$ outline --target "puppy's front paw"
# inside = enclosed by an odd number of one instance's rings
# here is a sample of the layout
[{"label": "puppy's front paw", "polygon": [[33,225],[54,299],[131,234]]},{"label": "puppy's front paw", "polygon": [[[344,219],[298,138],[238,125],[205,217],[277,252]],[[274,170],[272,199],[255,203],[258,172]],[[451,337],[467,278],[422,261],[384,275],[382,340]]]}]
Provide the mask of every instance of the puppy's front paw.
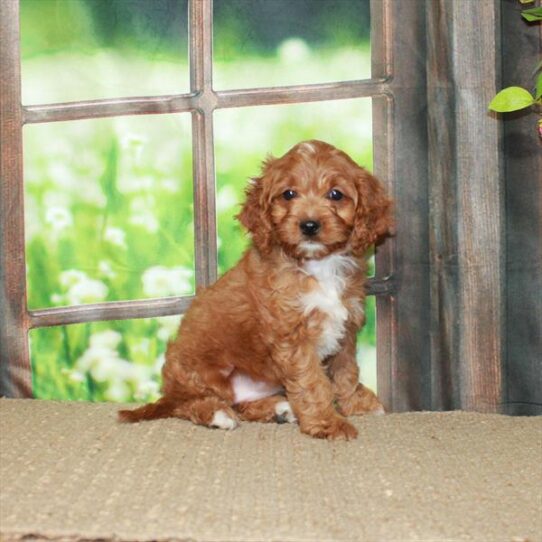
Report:
[{"label": "puppy's front paw", "polygon": [[339,416],[335,416],[332,418],[320,423],[301,428],[303,432],[304,432],[315,438],[324,438],[332,440],[352,440],[358,437],[358,431],[353,425],[344,418]]}]

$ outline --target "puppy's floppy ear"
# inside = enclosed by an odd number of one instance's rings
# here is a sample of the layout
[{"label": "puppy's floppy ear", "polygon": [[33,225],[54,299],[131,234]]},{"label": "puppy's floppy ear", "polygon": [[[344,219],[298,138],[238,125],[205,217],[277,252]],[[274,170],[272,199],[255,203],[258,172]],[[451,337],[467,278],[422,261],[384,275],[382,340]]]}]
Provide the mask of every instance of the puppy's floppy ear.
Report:
[{"label": "puppy's floppy ear", "polygon": [[358,196],[354,226],[351,238],[351,243],[354,253],[362,254],[372,245],[376,243],[385,236],[393,233],[394,224],[393,211],[393,204],[380,181],[364,169],[358,167],[355,179]]},{"label": "puppy's floppy ear", "polygon": [[251,179],[250,183],[245,192],[246,199],[241,211],[236,217],[241,223],[252,235],[252,239],[255,246],[263,253],[269,253],[272,245],[272,226],[270,214],[270,204],[265,189],[265,178],[264,176]]}]

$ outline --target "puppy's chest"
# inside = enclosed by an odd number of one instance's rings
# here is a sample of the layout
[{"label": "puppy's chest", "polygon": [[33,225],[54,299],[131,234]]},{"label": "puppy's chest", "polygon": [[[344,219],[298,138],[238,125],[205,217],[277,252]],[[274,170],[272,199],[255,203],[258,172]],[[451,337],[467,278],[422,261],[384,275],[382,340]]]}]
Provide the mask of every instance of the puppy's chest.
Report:
[{"label": "puppy's chest", "polygon": [[323,321],[319,318],[319,334],[317,347],[319,356],[323,359],[338,352],[346,332],[346,324],[349,315],[348,310],[344,303],[344,293],[349,274],[356,265],[351,259],[343,256],[333,256],[320,260],[311,260],[305,263],[304,270],[315,279],[310,291],[302,295],[300,299],[303,312],[309,319],[309,327],[311,323],[310,318],[316,309],[324,317]]}]

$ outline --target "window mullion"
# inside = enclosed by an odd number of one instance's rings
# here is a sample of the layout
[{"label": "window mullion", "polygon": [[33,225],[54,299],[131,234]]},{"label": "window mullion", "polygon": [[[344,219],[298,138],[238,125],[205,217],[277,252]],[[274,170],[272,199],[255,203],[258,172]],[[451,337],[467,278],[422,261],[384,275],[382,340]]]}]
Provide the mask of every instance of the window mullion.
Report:
[{"label": "window mullion", "polygon": [[99,303],[74,306],[50,308],[29,311],[30,328],[44,327],[110,320],[121,320],[139,318],[149,318],[179,314],[185,312],[193,299],[193,295],[183,297],[175,297]]},{"label": "window mullion", "polygon": [[28,397],[32,395],[31,374],[27,338],[28,324],[26,300],[25,244],[24,231],[24,210],[21,89],[19,39],[19,1],[0,1],[0,43],[2,52],[0,58],[0,265],[0,394],[15,397]]},{"label": "window mullion", "polygon": [[192,114],[193,175],[194,181],[194,203],[196,278],[198,286],[206,286],[215,281],[217,277],[217,254],[214,157],[213,140],[213,123],[214,95],[212,88],[212,0],[191,0],[189,5],[190,33],[190,76],[191,92],[200,98],[200,105]]}]

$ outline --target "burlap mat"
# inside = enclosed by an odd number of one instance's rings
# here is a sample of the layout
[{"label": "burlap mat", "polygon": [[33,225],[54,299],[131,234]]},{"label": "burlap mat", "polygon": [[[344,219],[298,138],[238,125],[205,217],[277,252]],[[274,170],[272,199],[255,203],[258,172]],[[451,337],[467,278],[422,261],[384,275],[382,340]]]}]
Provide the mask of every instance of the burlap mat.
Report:
[{"label": "burlap mat", "polygon": [[297,426],[246,423],[233,432],[202,428],[174,419],[119,426],[115,420],[116,405],[2,399],[0,403],[1,433],[1,469],[0,530],[3,540],[38,538],[75,541],[108,539],[141,541],[160,540],[189,541],[348,541],[473,540],[484,542],[542,540],[542,418],[518,418],[468,413],[413,413],[355,419],[361,437],[350,443],[313,440],[299,433]]}]

